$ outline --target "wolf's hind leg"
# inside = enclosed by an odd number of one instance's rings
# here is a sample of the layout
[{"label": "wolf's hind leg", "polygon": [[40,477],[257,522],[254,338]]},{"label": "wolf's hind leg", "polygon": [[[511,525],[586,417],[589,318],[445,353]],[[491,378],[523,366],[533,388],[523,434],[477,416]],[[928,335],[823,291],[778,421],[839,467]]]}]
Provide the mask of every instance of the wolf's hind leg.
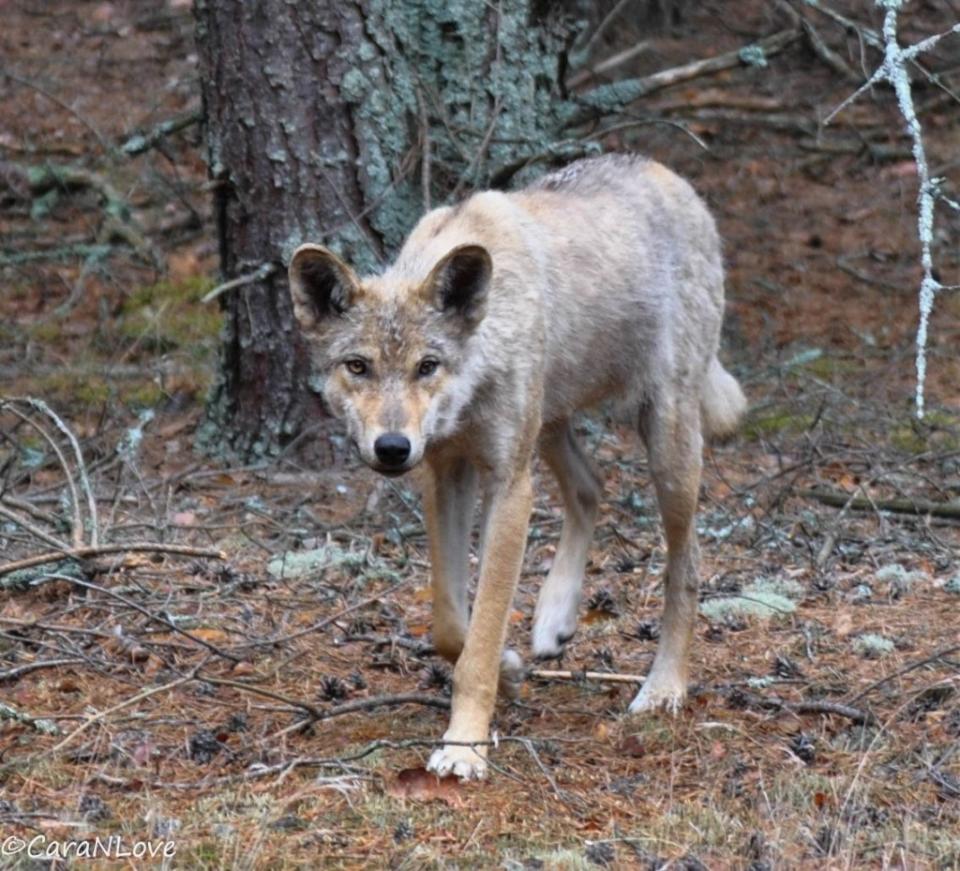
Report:
[{"label": "wolf's hind leg", "polygon": [[540,452],[558,480],[565,507],[565,516],[555,560],[539,595],[533,624],[532,647],[534,655],[539,658],[556,657],[561,653],[564,643],[572,637],[576,629],[583,577],[600,497],[602,493],[602,483],[593,465],[578,443],[569,420],[543,431],[540,440]]},{"label": "wolf's hind leg", "polygon": [[675,404],[665,400],[663,408],[656,403],[647,409],[639,428],[647,447],[651,476],[655,486],[665,531],[668,549],[665,579],[665,603],[660,639],[653,665],[639,693],[630,706],[630,712],[641,712],[663,707],[676,711],[685,699],[689,651],[696,618],[699,580],[698,551],[694,518],[697,504],[702,462],[702,442],[700,410],[696,402],[681,401]]}]

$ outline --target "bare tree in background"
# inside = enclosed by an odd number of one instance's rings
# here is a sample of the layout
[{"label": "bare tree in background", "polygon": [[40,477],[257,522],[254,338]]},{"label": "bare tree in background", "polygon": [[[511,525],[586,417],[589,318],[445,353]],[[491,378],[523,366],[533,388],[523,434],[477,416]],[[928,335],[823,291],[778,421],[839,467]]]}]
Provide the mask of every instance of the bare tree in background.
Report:
[{"label": "bare tree in background", "polygon": [[367,0],[289,3],[284,0],[198,0],[195,6],[210,172],[214,186],[222,275],[232,286],[222,294],[226,323],[219,377],[199,439],[205,449],[239,457],[266,456],[296,433],[303,419],[308,375],[289,302],[284,267],[294,249],[304,241],[322,241],[358,267],[372,269],[392,255],[422,210],[478,186],[501,185],[533,160],[565,152],[556,140],[567,104],[561,91],[566,52],[574,26],[557,4]]}]

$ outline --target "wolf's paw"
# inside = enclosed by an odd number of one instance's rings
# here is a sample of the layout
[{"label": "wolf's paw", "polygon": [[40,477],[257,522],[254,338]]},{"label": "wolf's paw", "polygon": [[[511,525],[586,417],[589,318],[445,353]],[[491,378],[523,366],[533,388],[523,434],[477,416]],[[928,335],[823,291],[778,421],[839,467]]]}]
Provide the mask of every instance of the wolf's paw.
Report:
[{"label": "wolf's paw", "polygon": [[462,780],[481,780],[487,775],[486,746],[475,747],[458,745],[445,745],[432,753],[426,767],[430,771],[434,772],[439,778],[452,774]]},{"label": "wolf's paw", "polygon": [[686,693],[685,681],[679,677],[663,678],[651,674],[647,679],[629,707],[629,713],[634,714],[650,713],[657,710],[664,709],[673,715],[677,714],[685,701]]},{"label": "wolf's paw", "polygon": [[499,676],[498,693],[506,699],[515,699],[519,697],[521,688],[525,677],[525,671],[521,657],[510,648],[504,650],[501,660]]},{"label": "wolf's paw", "polygon": [[[578,597],[573,595],[550,596],[545,588],[537,605],[532,632],[532,649],[535,659],[550,659],[559,657],[563,651],[564,646],[575,634],[577,627],[577,613],[579,605]],[[542,596],[548,594],[546,601]]]}]

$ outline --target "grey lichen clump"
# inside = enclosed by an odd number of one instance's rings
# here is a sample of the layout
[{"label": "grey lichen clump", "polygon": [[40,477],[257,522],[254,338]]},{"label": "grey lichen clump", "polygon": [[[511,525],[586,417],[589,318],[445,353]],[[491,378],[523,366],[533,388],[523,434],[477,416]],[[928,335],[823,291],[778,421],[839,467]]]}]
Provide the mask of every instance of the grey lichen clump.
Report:
[{"label": "grey lichen clump", "polygon": [[895,650],[895,646],[893,641],[881,635],[873,633],[866,633],[856,637],[853,641],[853,647],[856,653],[868,659],[878,659],[892,654]]},{"label": "grey lichen clump", "polygon": [[[364,202],[371,204],[367,219],[381,239],[388,254],[396,250],[425,207],[423,169],[428,166],[432,206],[475,188],[488,187],[501,171],[548,152],[557,140],[564,100],[558,91],[565,30],[571,22],[531,22],[530,2],[518,2],[502,5],[454,0],[418,0],[402,3],[374,0],[365,6],[364,31],[359,46],[344,47],[353,65],[340,79],[339,88],[343,101],[351,107],[358,148],[358,174]],[[359,240],[342,240],[360,266],[374,266],[369,246],[355,245]],[[411,148],[420,144],[420,169],[411,164]]]},{"label": "grey lichen clump", "polygon": [[700,612],[711,621],[718,622],[731,618],[753,618],[768,619],[791,616],[796,610],[796,601],[803,596],[803,588],[794,581],[787,579],[758,578],[745,586],[739,594],[728,597],[709,599],[700,604]]}]

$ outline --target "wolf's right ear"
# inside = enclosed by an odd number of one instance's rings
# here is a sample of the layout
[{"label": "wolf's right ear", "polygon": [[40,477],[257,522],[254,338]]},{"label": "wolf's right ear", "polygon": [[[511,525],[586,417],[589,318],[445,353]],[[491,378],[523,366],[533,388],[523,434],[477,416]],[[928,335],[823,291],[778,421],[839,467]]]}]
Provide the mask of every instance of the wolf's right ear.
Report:
[{"label": "wolf's right ear", "polygon": [[468,244],[458,246],[450,251],[434,266],[421,291],[428,300],[443,312],[457,315],[473,328],[483,319],[486,307],[486,300],[493,269],[492,259],[487,249],[479,245]]},{"label": "wolf's right ear", "polygon": [[324,319],[330,316],[343,314],[351,305],[359,293],[359,282],[353,270],[332,252],[322,246],[306,244],[299,247],[294,254],[288,269],[290,289],[295,315],[302,329],[314,328]]}]

